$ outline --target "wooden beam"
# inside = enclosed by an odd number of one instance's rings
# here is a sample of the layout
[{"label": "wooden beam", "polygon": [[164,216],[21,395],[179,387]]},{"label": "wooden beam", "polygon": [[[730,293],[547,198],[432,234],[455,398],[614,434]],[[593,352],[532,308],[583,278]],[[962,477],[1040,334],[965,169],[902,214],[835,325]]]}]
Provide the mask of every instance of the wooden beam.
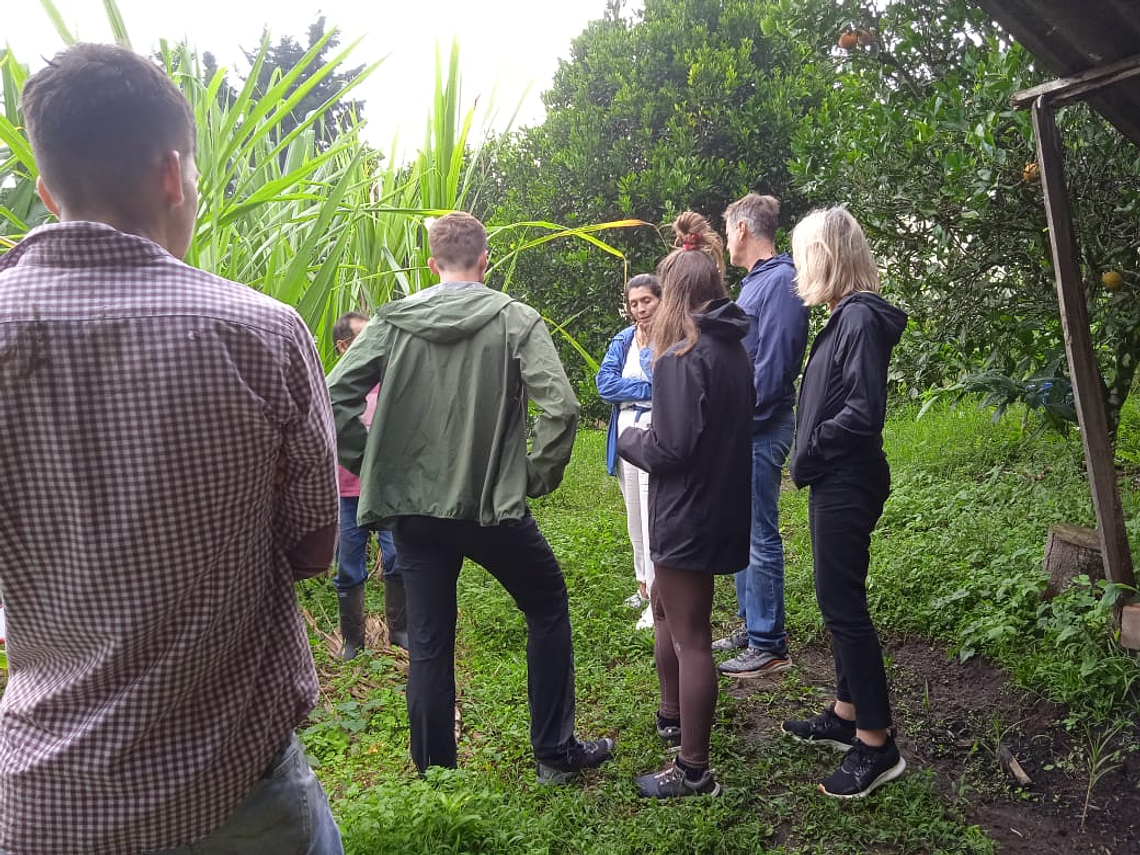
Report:
[{"label": "wooden beam", "polygon": [[1078,74],[1061,78],[1015,93],[1011,98],[1011,103],[1014,107],[1021,108],[1027,107],[1044,95],[1048,104],[1055,107],[1081,100],[1101,90],[1125,81],[1140,78],[1140,54],[1123,60],[1092,68]]},{"label": "wooden beam", "polygon": [[1081,279],[1076,238],[1064,177],[1063,148],[1052,108],[1043,94],[1033,103],[1032,114],[1063,329],[1074,393],[1105,571],[1107,580],[1133,586],[1135,581],[1130,550],[1116,478],[1113,449],[1110,443],[1101,377],[1093,352],[1087,305]]}]

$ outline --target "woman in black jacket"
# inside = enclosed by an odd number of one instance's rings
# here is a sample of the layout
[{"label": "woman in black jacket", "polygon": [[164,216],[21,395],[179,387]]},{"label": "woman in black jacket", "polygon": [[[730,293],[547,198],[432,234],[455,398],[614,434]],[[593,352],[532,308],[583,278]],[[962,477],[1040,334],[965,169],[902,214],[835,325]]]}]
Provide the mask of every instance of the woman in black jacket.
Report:
[{"label": "woman in black jacket", "polygon": [[655,653],[661,696],[656,728],[664,740],[680,729],[680,752],[675,762],[662,771],[637,778],[640,795],[659,798],[720,794],[721,788],[708,764],[709,742],[718,689],[711,649],[711,616],[714,574],[732,574],[748,562],[751,494],[751,416],[755,399],[751,367],[741,341],[748,329],[747,315],[728,298],[717,257],[723,264],[720,238],[700,215],[688,211],[673,223],[681,244],[657,267],[663,296],[652,325],[650,344],[655,355],[652,393],[653,423],[646,431],[625,431],[618,439],[618,454],[649,473],[649,540],[657,577],[651,592],[655,629]]},{"label": "woman in black jacket", "polygon": [[812,346],[799,391],[796,432],[789,470],[797,488],[810,484],[809,519],[817,600],[830,635],[837,678],[837,700],[811,719],[784,722],[783,730],[798,739],[847,751],[840,768],[819,785],[824,794],[842,798],[862,797],[905,770],[891,731],[891,713],[881,649],[867,606],[866,586],[871,536],[890,490],[890,474],[882,443],[889,357],[907,322],[907,315],[880,298],[877,268],[861,228],[845,209],[834,208],[811,213],[793,229],[792,251],[797,271],[797,290],[806,305],[828,304],[831,316]]}]

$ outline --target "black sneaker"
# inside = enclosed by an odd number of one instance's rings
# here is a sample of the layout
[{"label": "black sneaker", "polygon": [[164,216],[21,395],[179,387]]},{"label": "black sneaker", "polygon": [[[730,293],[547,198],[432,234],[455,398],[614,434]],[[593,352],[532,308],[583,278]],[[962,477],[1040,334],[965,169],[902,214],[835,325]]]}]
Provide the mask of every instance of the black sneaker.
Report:
[{"label": "black sneaker", "polygon": [[671,719],[665,718],[658,712],[656,716],[656,730],[657,734],[669,751],[679,750],[681,739],[680,719]]},{"label": "black sneaker", "polygon": [[869,746],[856,739],[837,770],[819,785],[819,790],[826,795],[843,799],[858,798],[868,795],[881,785],[899,777],[905,769],[906,763],[901,757],[893,738],[889,736],[887,742],[880,748]]},{"label": "black sneaker", "polygon": [[596,768],[611,758],[614,746],[614,740],[610,738],[601,738],[596,740],[582,741],[575,739],[567,749],[558,757],[537,761],[537,780],[540,785],[557,785],[564,784],[576,777],[584,769]]},{"label": "black sneaker", "polygon": [[821,713],[809,719],[785,721],[782,726],[783,731],[798,741],[827,746],[847,752],[856,742],[856,727],[855,722],[843,719],[834,712],[834,706],[830,705]]},{"label": "black sneaker", "polygon": [[701,795],[716,797],[721,794],[722,788],[711,769],[706,769],[698,780],[690,780],[678,763],[674,762],[660,772],[644,775],[637,778],[638,794],[643,797],[660,799]]}]

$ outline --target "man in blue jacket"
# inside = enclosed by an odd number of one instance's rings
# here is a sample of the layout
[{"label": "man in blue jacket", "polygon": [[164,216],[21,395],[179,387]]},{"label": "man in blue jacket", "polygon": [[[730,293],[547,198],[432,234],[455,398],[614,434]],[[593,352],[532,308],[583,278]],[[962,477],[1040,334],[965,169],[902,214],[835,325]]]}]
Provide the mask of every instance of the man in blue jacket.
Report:
[{"label": "man in blue jacket", "polygon": [[808,311],[794,290],[795,271],[790,254],[776,252],[774,242],[780,203],[773,197],[751,193],[731,204],[725,211],[728,250],[731,264],[747,269],[737,302],[749,317],[750,329],[743,342],[752,360],[756,399],[753,421],[752,521],[749,565],[735,575],[738,610],[745,626],[712,644],[715,651],[742,649],[738,655],[718,665],[725,675],[744,678],[766,677],[780,673],[791,667],[784,624],[784,565],[783,544],[779,529],[779,496],[782,468],[788,456],[794,433],[794,382],[802,367],[808,331]]}]

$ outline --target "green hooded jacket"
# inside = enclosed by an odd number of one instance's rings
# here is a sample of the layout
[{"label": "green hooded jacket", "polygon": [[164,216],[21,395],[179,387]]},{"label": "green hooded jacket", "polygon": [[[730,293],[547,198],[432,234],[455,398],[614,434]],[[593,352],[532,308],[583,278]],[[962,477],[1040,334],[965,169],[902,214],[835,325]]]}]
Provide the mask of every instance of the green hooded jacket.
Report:
[{"label": "green hooded jacket", "polygon": [[[357,524],[367,528],[389,528],[394,516],[417,515],[475,521],[485,526],[522,518],[527,512],[526,498],[547,494],[559,485],[572,451],[579,407],[547,329],[536,311],[504,294],[477,283],[445,283],[383,306],[358,336],[327,379],[337,428],[339,462],[362,479]],[[379,383],[380,391],[370,432],[361,421],[367,393]],[[534,426],[532,449],[527,451],[527,398],[542,411]]]}]

